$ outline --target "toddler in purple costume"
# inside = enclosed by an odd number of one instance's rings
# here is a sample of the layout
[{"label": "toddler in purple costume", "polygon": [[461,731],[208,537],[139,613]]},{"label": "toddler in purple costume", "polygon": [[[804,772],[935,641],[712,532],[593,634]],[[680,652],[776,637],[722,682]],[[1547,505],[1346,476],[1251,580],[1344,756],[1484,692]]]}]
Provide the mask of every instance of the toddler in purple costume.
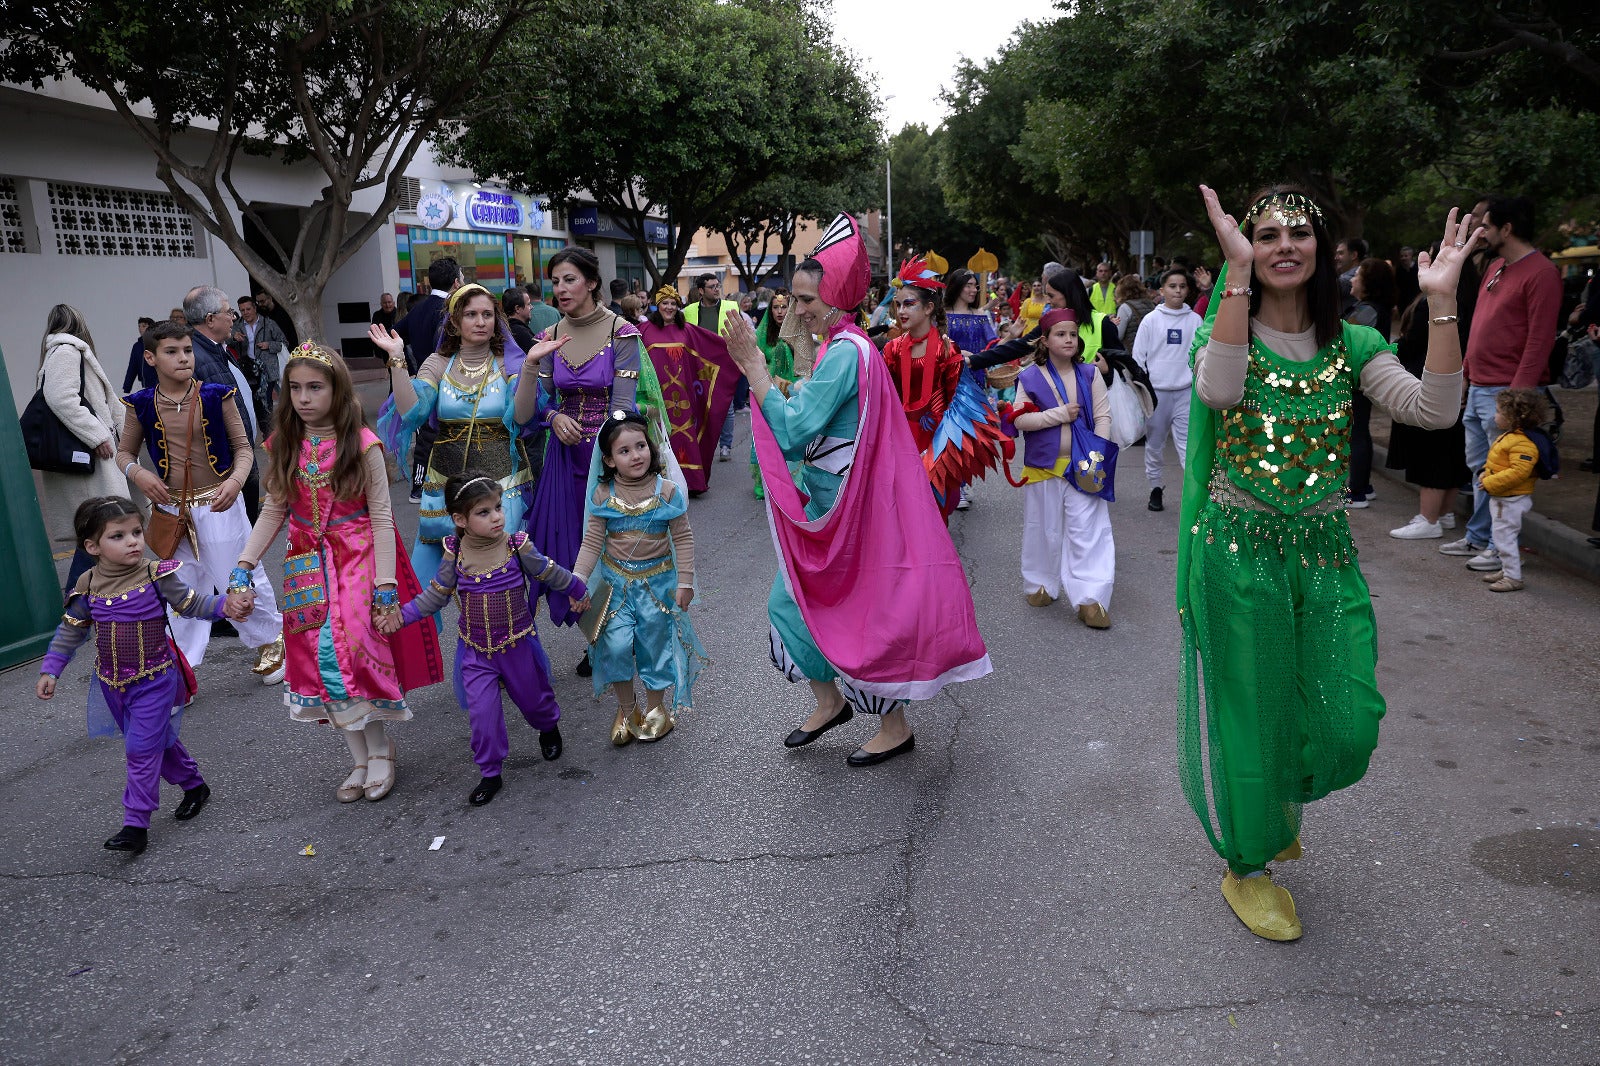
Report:
[{"label": "toddler in purple costume", "polygon": [[223,617],[223,597],[196,593],[177,576],[182,562],[145,559],[143,520],[135,504],[127,498],[107,496],[87,499],[75,514],[74,529],[79,543],[96,559],[96,565],[80,577],[67,601],[62,621],[42,662],[36,692],[40,699],[52,699],[58,678],[94,627],[97,644],[97,692],[90,697],[90,735],[111,733],[110,723],[99,729],[95,711],[103,706],[125,738],[126,771],[124,828],[104,844],[107,849],[137,854],[146,849],[150,814],[158,808],[160,780],[182,787],[185,795],[174,816],[185,821],[198,814],[211,795],[194,760],[178,738],[181,710],[189,695],[179,657],[167,629],[166,607],[185,617],[215,621]]},{"label": "toddler in purple costume", "polygon": [[501,769],[510,748],[501,703],[502,686],[531,726],[539,731],[541,751],[547,761],[561,755],[560,710],[551,687],[548,659],[538,639],[528,587],[530,579],[576,600],[586,596],[585,584],[539,551],[524,531],[506,535],[500,484],[489,476],[470,471],[447,480],[443,499],[458,533],[443,540],[443,555],[437,574],[424,591],[404,605],[400,616],[388,624],[394,629],[437,613],[454,593],[459,605],[458,634],[454,676],[457,695],[471,722],[471,744],[482,778],[468,798],[472,805],[488,804],[502,787]]}]

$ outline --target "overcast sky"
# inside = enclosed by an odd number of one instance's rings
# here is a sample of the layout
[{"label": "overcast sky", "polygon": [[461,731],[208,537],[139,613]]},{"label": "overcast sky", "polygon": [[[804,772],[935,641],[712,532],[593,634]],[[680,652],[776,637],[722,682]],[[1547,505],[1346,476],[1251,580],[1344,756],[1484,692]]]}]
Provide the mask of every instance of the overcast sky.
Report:
[{"label": "overcast sky", "polygon": [[834,23],[837,39],[855,52],[876,77],[879,94],[885,98],[885,128],[891,135],[909,123],[920,122],[933,129],[946,114],[938,94],[949,84],[960,56],[978,61],[996,55],[1022,21],[1043,22],[1058,16],[1053,0],[1009,0],[995,7],[971,0],[929,0],[913,5],[870,0],[834,0]]}]

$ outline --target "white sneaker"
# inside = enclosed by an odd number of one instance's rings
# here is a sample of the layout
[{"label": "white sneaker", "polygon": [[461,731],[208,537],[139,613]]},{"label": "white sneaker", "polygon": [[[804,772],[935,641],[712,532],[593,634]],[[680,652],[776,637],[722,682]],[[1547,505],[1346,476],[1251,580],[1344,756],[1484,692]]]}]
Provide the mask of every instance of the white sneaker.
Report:
[{"label": "white sneaker", "polygon": [[727,446],[719,446],[717,456],[719,462],[728,462],[731,458],[731,448]]},{"label": "white sneaker", "polygon": [[1355,509],[1363,509],[1368,508],[1370,504],[1368,499],[1359,499],[1347,498],[1343,505],[1346,510]]},{"label": "white sneaker", "polygon": [[285,680],[286,674],[286,663],[280,665],[271,672],[261,677],[261,684],[269,686],[280,684]]},{"label": "white sneaker", "polygon": [[1451,541],[1441,545],[1438,550],[1442,554],[1452,556],[1474,556],[1485,550],[1480,546],[1474,544],[1466,537],[1458,540]]},{"label": "white sneaker", "polygon": [[962,487],[960,491],[960,495],[956,510],[961,511],[967,511],[970,507],[970,502],[966,488]]},{"label": "white sneaker", "polygon": [[1469,560],[1466,565],[1469,570],[1480,572],[1492,572],[1502,569],[1502,563],[1498,551],[1493,548],[1488,548],[1478,555]]},{"label": "white sneaker", "polygon": [[1443,529],[1450,530],[1454,530],[1457,526],[1457,516],[1451,512],[1446,512],[1440,516],[1439,524]]},{"label": "white sneaker", "polygon": [[1441,526],[1437,523],[1429,522],[1423,515],[1418,514],[1405,526],[1391,530],[1389,534],[1393,538],[1406,540],[1421,539],[1434,539],[1441,538],[1443,534]]}]

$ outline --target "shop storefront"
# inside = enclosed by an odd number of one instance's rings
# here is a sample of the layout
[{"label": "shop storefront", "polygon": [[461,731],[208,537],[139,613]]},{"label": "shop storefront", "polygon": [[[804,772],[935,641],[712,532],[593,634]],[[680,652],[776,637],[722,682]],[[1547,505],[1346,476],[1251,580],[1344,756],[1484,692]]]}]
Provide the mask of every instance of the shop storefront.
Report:
[{"label": "shop storefront", "polygon": [[397,213],[401,219],[413,214],[418,223],[396,222],[395,245],[401,291],[426,292],[428,267],[437,257],[454,257],[466,278],[498,294],[513,285],[537,283],[548,293],[547,266],[549,258],[568,242],[554,231],[551,216],[536,199],[502,190],[480,188],[469,184],[427,181],[413,211]]}]

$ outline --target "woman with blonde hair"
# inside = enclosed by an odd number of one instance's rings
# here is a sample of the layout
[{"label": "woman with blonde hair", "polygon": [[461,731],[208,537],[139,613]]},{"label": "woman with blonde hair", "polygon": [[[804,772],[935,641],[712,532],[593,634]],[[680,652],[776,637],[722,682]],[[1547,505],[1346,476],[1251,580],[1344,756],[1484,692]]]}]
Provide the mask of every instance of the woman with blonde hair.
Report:
[{"label": "woman with blonde hair", "polygon": [[[120,399],[94,352],[93,342],[82,313],[70,305],[57,303],[49,312],[41,345],[41,364],[35,381],[52,413],[95,459],[88,474],[40,472],[46,524],[58,539],[73,540],[72,517],[80,505],[90,498],[126,495],[127,483],[112,461],[122,424]],[[91,568],[95,560],[77,543],[64,588],[70,591],[80,574]]]}]

